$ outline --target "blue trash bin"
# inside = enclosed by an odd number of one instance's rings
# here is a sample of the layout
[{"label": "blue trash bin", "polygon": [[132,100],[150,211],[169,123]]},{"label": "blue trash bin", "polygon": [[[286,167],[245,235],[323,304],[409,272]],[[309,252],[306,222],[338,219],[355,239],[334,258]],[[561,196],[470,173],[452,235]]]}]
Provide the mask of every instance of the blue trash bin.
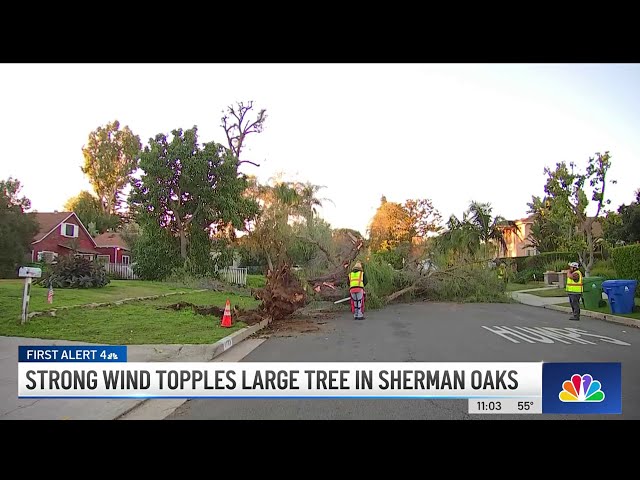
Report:
[{"label": "blue trash bin", "polygon": [[608,301],[611,313],[626,314],[632,313],[634,309],[634,298],[637,285],[637,280],[608,280],[602,283],[602,287],[608,298]]}]

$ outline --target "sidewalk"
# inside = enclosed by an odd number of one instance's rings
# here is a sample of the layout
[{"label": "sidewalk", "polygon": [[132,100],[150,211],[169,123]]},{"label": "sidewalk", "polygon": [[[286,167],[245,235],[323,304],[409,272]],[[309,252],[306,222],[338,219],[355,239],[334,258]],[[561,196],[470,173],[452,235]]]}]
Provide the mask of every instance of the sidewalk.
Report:
[{"label": "sidewalk", "polygon": [[[86,342],[80,342],[14,337],[0,337],[0,420],[31,419],[51,419],[56,420],[74,419],[113,420],[125,414],[145,402],[145,399],[115,399],[111,400],[97,399],[18,399],[18,345],[93,345]],[[250,327],[239,330],[213,344],[197,345],[127,345],[127,361],[132,362],[207,362],[215,359],[229,349],[269,324],[266,320]]]},{"label": "sidewalk", "polygon": [[[571,313],[571,308],[559,304],[568,303],[568,297],[542,297],[528,293],[535,290],[546,290],[558,287],[545,287],[543,288],[533,289],[509,292],[510,297],[522,304],[550,309],[567,313]],[[633,327],[640,328],[640,321],[628,317],[591,311],[581,308],[581,316],[596,318],[602,320]],[[603,292],[603,299],[606,300],[607,296]]]},{"label": "sidewalk", "polygon": [[510,292],[510,297],[521,303],[533,306],[541,306],[562,304],[568,302],[568,297],[543,297],[528,293],[525,292],[544,290],[557,289],[557,287],[545,287],[543,288],[533,289]]}]

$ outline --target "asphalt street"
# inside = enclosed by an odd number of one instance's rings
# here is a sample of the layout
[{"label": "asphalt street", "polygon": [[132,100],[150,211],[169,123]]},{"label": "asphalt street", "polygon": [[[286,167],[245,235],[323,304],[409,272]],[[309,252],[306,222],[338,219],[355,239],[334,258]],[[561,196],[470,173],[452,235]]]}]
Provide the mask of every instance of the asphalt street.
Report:
[{"label": "asphalt street", "polygon": [[488,415],[470,414],[468,400],[333,399],[205,399],[187,401],[166,419],[401,419],[493,419],[640,419],[640,356],[637,346],[640,342],[640,329],[584,317],[578,323],[568,320],[569,314],[520,304],[477,304],[416,303],[391,306],[382,310],[367,312],[366,321],[356,321],[346,312],[334,318],[316,321],[317,331],[271,336],[241,361],[250,362],[539,362],[622,362],[622,415]]}]

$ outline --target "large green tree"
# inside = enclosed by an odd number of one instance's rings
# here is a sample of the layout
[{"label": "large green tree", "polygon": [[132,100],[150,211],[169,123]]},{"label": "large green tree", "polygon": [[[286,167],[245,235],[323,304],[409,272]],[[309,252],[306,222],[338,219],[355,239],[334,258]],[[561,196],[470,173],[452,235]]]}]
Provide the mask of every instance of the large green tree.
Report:
[{"label": "large green tree", "polygon": [[30,200],[24,196],[19,196],[22,187],[19,180],[10,177],[6,180],[0,181],[0,277],[15,277],[17,269],[25,260],[26,255],[29,251],[30,245],[39,228],[33,217],[26,213],[31,204]]},{"label": "large green tree", "polygon": [[99,199],[91,193],[83,190],[77,196],[69,198],[64,206],[65,210],[76,213],[85,226],[93,225],[97,234],[103,233],[109,230],[117,229],[121,220],[119,216],[114,214],[105,213]]},{"label": "large green tree", "polygon": [[606,216],[603,220],[603,236],[609,245],[614,246],[636,243],[640,242],[640,188],[635,193],[636,199],[628,205],[624,204],[620,205],[616,212],[607,212]]},{"label": "large green tree", "polygon": [[[130,203],[136,222],[144,228],[146,224],[153,223],[179,239],[180,255],[183,260],[187,259],[190,243],[194,238],[202,239],[201,231],[211,232],[230,224],[237,229],[245,229],[245,222],[259,209],[255,201],[242,194],[248,186],[246,176],[237,174],[238,160],[226,147],[214,142],[198,144],[197,126],[187,130],[177,129],[172,131],[173,137],[169,140],[165,134],[159,134],[149,140],[149,144],[141,154],[139,166],[141,174],[140,178],[134,181],[130,198]],[[210,241],[208,236],[203,241]]]},{"label": "large green tree", "polygon": [[[595,241],[593,231],[593,224],[600,216],[603,211],[604,206],[610,204],[610,200],[605,199],[605,190],[607,182],[607,174],[611,164],[611,156],[607,150],[604,154],[597,152],[594,157],[589,158],[585,171],[581,173],[574,162],[569,163],[563,162],[556,163],[555,170],[545,166],[544,172],[547,177],[544,189],[546,194],[551,200],[557,212],[563,213],[568,220],[565,235],[565,242],[570,251],[577,252],[580,262],[584,266],[586,276],[589,276],[594,260]],[[595,213],[591,217],[587,211],[591,200],[595,205]],[[614,179],[610,183],[616,183]]]},{"label": "large green tree", "polygon": [[136,170],[141,144],[139,136],[135,135],[127,125],[120,129],[120,122],[116,120],[99,127],[89,134],[88,143],[82,149],[84,157],[84,165],[81,169],[83,173],[87,175],[100,201],[101,208],[105,214],[115,214],[120,202],[120,195],[125,187],[129,182],[130,175]]}]

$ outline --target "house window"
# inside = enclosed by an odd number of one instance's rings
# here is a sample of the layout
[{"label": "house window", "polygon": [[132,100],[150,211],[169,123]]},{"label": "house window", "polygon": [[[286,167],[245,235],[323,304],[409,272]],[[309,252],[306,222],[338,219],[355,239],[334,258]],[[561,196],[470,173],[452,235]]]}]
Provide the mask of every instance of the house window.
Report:
[{"label": "house window", "polygon": [[110,263],[110,256],[108,255],[97,255],[97,262],[102,264],[106,264]]},{"label": "house window", "polygon": [[38,261],[42,261],[47,263],[51,263],[55,261],[59,255],[55,252],[49,251],[39,251],[37,255],[37,259]]},{"label": "house window", "polygon": [[78,238],[79,228],[77,225],[69,223],[62,223],[61,226],[61,235],[72,238]]},{"label": "house window", "polygon": [[130,263],[130,259],[129,255],[122,255],[122,263],[126,265],[128,265]]}]

